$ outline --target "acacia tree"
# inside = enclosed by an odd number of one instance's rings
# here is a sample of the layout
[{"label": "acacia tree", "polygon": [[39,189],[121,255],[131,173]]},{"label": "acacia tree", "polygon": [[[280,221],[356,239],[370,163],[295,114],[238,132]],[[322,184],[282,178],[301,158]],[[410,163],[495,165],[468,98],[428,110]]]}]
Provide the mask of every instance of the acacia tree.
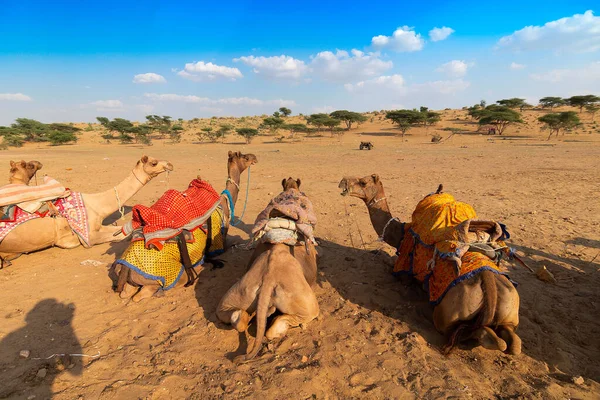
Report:
[{"label": "acacia tree", "polygon": [[53,146],[55,146],[72,142],[77,142],[78,138],[76,134],[77,132],[81,131],[81,129],[68,124],[57,123],[47,124],[48,132],[45,137],[50,141]]},{"label": "acacia tree", "polygon": [[48,132],[48,126],[45,124],[38,121],[32,119],[22,118],[17,118],[11,126],[13,129],[23,136],[25,141],[34,142],[39,142],[47,140],[46,136]]},{"label": "acacia tree", "polygon": [[147,115],[149,116],[146,116],[147,124],[152,130],[159,132],[160,138],[164,138],[165,135],[170,134],[172,123],[172,118],[169,116]]},{"label": "acacia tree", "polygon": [[329,116],[338,120],[346,124],[346,130],[350,130],[353,123],[358,123],[365,122],[368,118],[359,113],[346,110],[339,110],[333,112],[329,114]]},{"label": "acacia tree", "polygon": [[550,113],[538,118],[538,121],[542,122],[546,126],[543,128],[551,130],[547,140],[549,140],[554,132],[558,138],[559,131],[563,130],[563,136],[565,131],[569,131],[571,130],[580,124],[580,120],[576,112],[572,111],[566,111],[568,112],[554,113]]},{"label": "acacia tree", "polygon": [[404,109],[400,110],[391,111],[387,112],[385,118],[390,119],[393,123],[397,124],[401,132],[403,137],[410,128],[414,125],[418,124],[423,123],[424,119],[424,113],[416,110],[411,110]]},{"label": "acacia tree", "polygon": [[258,135],[258,130],[253,128],[243,127],[245,128],[240,128],[236,129],[237,134],[245,138],[246,142],[246,143],[250,144],[253,138]]},{"label": "acacia tree", "polygon": [[263,124],[262,122],[261,127],[269,129],[272,134],[275,134],[279,128],[283,127],[284,123],[284,120],[278,117],[274,116],[275,117],[268,117],[263,119]]},{"label": "acacia tree", "polygon": [[332,118],[328,114],[322,113],[318,113],[316,114],[312,114],[309,116],[305,117],[308,125],[313,125],[319,131],[325,126],[332,128],[340,124],[340,120]]},{"label": "acacia tree", "polygon": [[595,114],[596,112],[600,110],[600,106],[595,104],[590,104],[585,106],[586,111],[592,115],[592,122],[594,122]]},{"label": "acacia tree", "polygon": [[554,107],[557,107],[566,104],[566,101],[560,97],[556,97],[548,96],[549,97],[544,97],[539,100],[539,104],[544,108],[550,108],[551,111]]},{"label": "acacia tree", "polygon": [[498,104],[502,106],[505,106],[512,109],[517,108],[522,112],[524,108],[532,106],[527,103],[526,103],[525,99],[519,98],[511,98],[509,99],[505,99],[497,101],[497,105]]},{"label": "acacia tree", "polygon": [[292,113],[291,109],[290,109],[286,107],[280,107],[279,110],[280,114],[284,117],[288,117]]},{"label": "acacia tree", "polygon": [[583,95],[581,96],[573,96],[567,99],[566,100],[567,104],[574,107],[578,107],[580,114],[584,107],[600,102],[600,97],[593,95]]},{"label": "acacia tree", "polygon": [[475,111],[475,116],[479,118],[479,125],[495,125],[499,135],[502,135],[506,128],[513,123],[522,123],[521,115],[516,111],[511,109],[506,106],[496,105],[491,105],[483,109]]},{"label": "acacia tree", "polygon": [[289,130],[290,134],[290,137],[293,138],[296,132],[307,132],[307,126],[303,124],[299,124],[295,123],[297,124],[287,124],[283,126],[283,128]]}]

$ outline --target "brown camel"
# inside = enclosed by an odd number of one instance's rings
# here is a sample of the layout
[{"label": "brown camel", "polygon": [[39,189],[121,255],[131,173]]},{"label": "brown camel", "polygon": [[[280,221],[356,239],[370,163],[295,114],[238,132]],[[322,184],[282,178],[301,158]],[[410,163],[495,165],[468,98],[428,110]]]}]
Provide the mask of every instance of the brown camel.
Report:
[{"label": "brown camel", "polygon": [[[151,180],[162,172],[174,170],[172,164],[166,161],[161,161],[144,155],[137,163],[129,175],[120,183],[114,187],[103,192],[92,194],[81,194],[85,205],[90,233],[90,246],[123,239],[120,226],[102,226],[103,220],[116,211],[121,209],[125,202],[129,199]],[[38,218],[26,222],[18,226],[8,234],[0,244],[0,252],[3,260],[13,259],[24,253],[32,252],[54,246],[65,248],[73,248],[81,245],[78,237],[71,229],[66,218]]]},{"label": "brown camel", "polygon": [[[133,302],[138,302],[142,300],[153,296],[161,287],[159,282],[144,277],[135,271],[121,265],[116,266],[119,277],[119,284],[117,290],[120,294],[120,297],[125,299],[132,297]],[[256,156],[252,154],[243,154],[240,152],[233,152],[229,151],[227,164],[228,176],[226,183],[226,189],[231,195],[231,199],[235,206],[239,194],[241,174],[249,167],[258,162]],[[220,207],[222,208],[225,221],[225,232],[227,232],[231,221],[231,207],[227,195],[221,194]],[[179,287],[185,285],[185,280],[180,279],[176,286]],[[196,275],[204,268],[200,265],[195,268]]]},{"label": "brown camel", "polygon": [[[438,331],[449,337],[449,349],[465,330],[472,329],[470,337],[478,340],[485,348],[506,351],[511,354],[521,354],[521,340],[514,332],[519,323],[519,295],[512,283],[503,275],[485,271],[457,284],[448,291],[441,302],[433,310],[433,322]],[[357,177],[344,177],[339,185],[343,195],[348,195],[362,199],[367,206],[373,227],[377,233],[384,241],[395,249],[399,248],[404,236],[404,225],[397,219],[393,218],[389,209],[382,183],[377,174],[361,178]]]},{"label": "brown camel", "polygon": [[11,184],[21,184],[28,185],[30,181],[33,177],[43,166],[40,162],[33,160],[29,162],[22,160],[19,162],[10,161],[9,182]]},{"label": "brown camel", "polygon": [[[317,270],[316,253],[312,244],[305,250],[304,246],[291,246],[280,244],[261,243],[256,249],[251,259],[251,263],[245,275],[231,287],[221,300],[217,308],[217,315],[220,320],[231,325],[240,332],[246,332],[251,319],[255,314],[257,321],[257,332],[253,346],[248,348],[248,354],[236,357],[235,362],[248,361],[255,357],[261,349],[264,336],[270,340],[284,336],[289,328],[310,322],[319,315],[319,306],[311,286],[315,283]],[[300,181],[289,178],[282,181],[284,191],[291,188],[299,189]],[[266,328],[267,318],[277,310],[283,314],[277,316],[268,330]]]}]

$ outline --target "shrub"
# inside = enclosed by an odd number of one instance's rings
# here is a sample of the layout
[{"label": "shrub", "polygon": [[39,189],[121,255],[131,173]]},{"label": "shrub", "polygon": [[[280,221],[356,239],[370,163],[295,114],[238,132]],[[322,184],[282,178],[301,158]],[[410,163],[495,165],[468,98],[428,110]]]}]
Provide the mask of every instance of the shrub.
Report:
[{"label": "shrub", "polygon": [[68,132],[54,130],[47,134],[48,141],[50,141],[51,145],[55,146],[77,141],[77,136],[72,132]]},{"label": "shrub", "polygon": [[245,138],[246,142],[246,143],[250,144],[253,138],[258,135],[258,130],[253,128],[243,127],[245,128],[240,128],[236,129],[237,134]]}]

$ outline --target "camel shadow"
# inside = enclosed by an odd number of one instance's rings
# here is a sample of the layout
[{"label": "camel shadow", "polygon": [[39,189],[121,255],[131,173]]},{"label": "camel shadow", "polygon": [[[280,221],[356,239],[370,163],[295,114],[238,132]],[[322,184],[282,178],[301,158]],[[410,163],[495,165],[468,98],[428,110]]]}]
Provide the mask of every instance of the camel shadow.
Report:
[{"label": "camel shadow", "polygon": [[[45,399],[53,397],[52,384],[59,374],[66,373],[77,376],[82,374],[83,368],[81,359],[70,355],[82,353],[82,347],[74,331],[72,324],[75,309],[74,305],[61,303],[54,299],[46,299],[37,303],[28,313],[25,318],[26,325],[6,335],[0,343],[0,398],[32,398]],[[10,313],[2,318],[15,318],[21,314]],[[20,354],[21,349],[30,352],[25,356]]]},{"label": "camel shadow", "polygon": [[600,249],[600,240],[590,239],[578,237],[577,238],[571,239],[565,242],[566,243],[568,244],[579,245],[591,248],[595,248]]},{"label": "camel shadow", "polygon": [[[118,210],[108,216],[103,220],[102,224],[106,226],[111,225],[118,222],[122,217],[121,213]],[[133,207],[124,205],[126,206],[123,206],[123,212],[124,210],[123,216],[127,215],[131,213]]]}]

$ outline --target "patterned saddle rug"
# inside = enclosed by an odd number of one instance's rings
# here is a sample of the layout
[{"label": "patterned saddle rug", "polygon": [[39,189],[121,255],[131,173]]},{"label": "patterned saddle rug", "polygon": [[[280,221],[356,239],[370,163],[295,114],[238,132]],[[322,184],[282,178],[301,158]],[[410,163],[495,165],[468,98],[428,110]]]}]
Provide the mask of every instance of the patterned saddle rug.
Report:
[{"label": "patterned saddle rug", "polygon": [[[176,238],[165,241],[160,250],[146,247],[142,237],[137,240],[133,240],[122,256],[116,260],[116,264],[120,264],[135,271],[145,277],[159,282],[163,290],[171,289],[179,280],[185,270]],[[206,258],[214,257],[224,252],[226,234],[222,208],[218,208],[211,214],[209,219],[192,231],[186,231],[186,245],[190,260],[193,267],[203,264]]]},{"label": "patterned saddle rug", "polygon": [[412,222],[404,224],[404,237],[397,252],[398,256],[394,270],[395,274],[408,273],[422,283],[429,295],[430,302],[435,305],[439,304],[449,289],[464,280],[468,279],[485,270],[498,274],[507,275],[498,265],[503,255],[510,255],[510,250],[503,241],[510,237],[504,226],[494,221],[478,221],[474,208],[468,204],[456,201],[452,195],[444,193],[429,195],[419,202],[412,216]]}]

